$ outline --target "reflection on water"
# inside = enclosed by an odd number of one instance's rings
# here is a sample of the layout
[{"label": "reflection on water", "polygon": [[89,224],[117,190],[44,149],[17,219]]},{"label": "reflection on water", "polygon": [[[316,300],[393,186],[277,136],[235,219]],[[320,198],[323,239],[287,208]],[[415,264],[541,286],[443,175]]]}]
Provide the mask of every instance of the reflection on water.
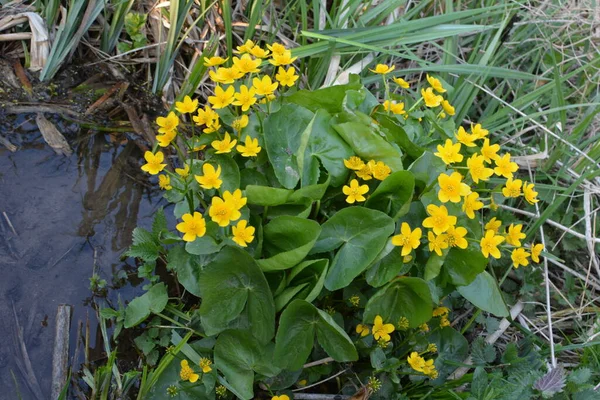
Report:
[{"label": "reflection on water", "polygon": [[[91,320],[91,347],[98,347],[95,341],[95,315],[87,305],[90,296],[89,281],[95,267],[98,274],[111,284],[113,273],[127,266],[119,260],[121,252],[130,244],[132,230],[138,225],[150,227],[153,212],[161,205],[160,196],[152,192],[139,168],[140,150],[131,142],[124,145],[112,143],[107,135],[84,132],[74,125],[63,125],[51,118],[65,135],[76,152],[70,157],[58,156],[44,143],[31,116],[23,115],[12,121],[0,121],[0,132],[21,148],[14,154],[0,146],[0,307],[0,336],[4,339],[0,345],[0,387],[8,398],[36,399],[35,391],[41,392],[47,399],[50,386],[52,348],[54,337],[54,319],[57,306],[64,303],[74,305],[71,332],[71,353],[75,350],[78,321]],[[124,298],[131,297],[141,289],[132,287],[119,291]],[[15,324],[15,313],[23,332],[21,346]],[[23,346],[31,363],[29,367],[23,355]]]}]

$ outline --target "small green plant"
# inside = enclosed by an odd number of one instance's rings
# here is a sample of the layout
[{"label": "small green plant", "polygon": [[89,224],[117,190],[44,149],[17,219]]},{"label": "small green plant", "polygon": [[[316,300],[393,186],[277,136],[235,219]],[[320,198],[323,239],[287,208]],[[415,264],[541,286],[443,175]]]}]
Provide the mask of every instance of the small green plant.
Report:
[{"label": "small green plant", "polygon": [[133,49],[137,49],[146,45],[147,41],[146,35],[144,34],[143,29],[146,23],[147,16],[144,14],[133,12],[129,12],[125,18],[125,30],[131,41],[130,43],[122,41],[117,44],[119,52],[123,53]]},{"label": "small green plant", "polygon": [[89,290],[95,293],[99,293],[105,290],[107,286],[107,282],[105,279],[101,279],[95,272],[89,279]]}]

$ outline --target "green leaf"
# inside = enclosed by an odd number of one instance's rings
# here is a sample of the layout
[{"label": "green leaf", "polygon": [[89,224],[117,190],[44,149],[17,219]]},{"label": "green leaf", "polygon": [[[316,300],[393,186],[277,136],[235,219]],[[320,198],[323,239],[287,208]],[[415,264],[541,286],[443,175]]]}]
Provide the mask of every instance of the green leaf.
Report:
[{"label": "green leaf", "polygon": [[[392,145],[381,136],[376,130],[374,126],[370,126],[365,124],[360,121],[355,121],[353,117],[350,121],[336,124],[334,123],[333,127],[340,135],[351,147],[358,156],[365,160],[371,160],[382,161],[391,168],[393,173],[404,169],[402,163],[402,155],[401,151]],[[356,112],[359,115],[363,113]]]},{"label": "green leaf", "polygon": [[446,166],[440,158],[436,156],[430,151],[426,151],[409,166],[408,170],[412,172],[418,185],[422,188],[424,188],[436,181],[439,174],[445,171]]},{"label": "green leaf", "polygon": [[338,85],[312,91],[308,90],[300,90],[286,98],[286,101],[300,105],[314,112],[321,110],[334,114],[343,111],[343,101],[348,90],[359,90],[362,86],[358,79],[356,79],[345,85]]},{"label": "green leaf", "polygon": [[290,272],[288,278],[288,285],[300,284],[306,282],[310,283],[309,290],[301,293],[301,298],[309,302],[311,302],[316,299],[321,292],[324,285],[324,281],[327,273],[329,263],[329,259],[319,259],[315,260],[308,260],[301,263],[294,267]]},{"label": "green leaf", "polygon": [[320,162],[328,172],[334,186],[339,186],[345,182],[348,175],[348,170],[341,161],[353,155],[352,149],[344,141],[330,125],[331,115],[324,110],[318,110],[302,134],[299,147],[296,153],[298,166],[300,173],[302,186],[314,185],[318,182],[320,173],[319,168]]},{"label": "green leaf", "polygon": [[164,211],[162,207],[160,207],[155,214],[152,225],[152,234],[155,240],[159,239],[163,231],[168,231],[167,220]]},{"label": "green leaf", "polygon": [[439,377],[435,381],[435,383],[441,383],[445,382],[447,376],[456,369],[456,363],[462,364],[469,352],[469,344],[466,338],[457,331],[450,327],[443,327],[432,332],[429,336],[428,341],[437,345],[438,353],[435,362],[435,366],[439,373]]},{"label": "green leaf", "polygon": [[397,219],[407,213],[410,207],[410,203],[413,197],[415,181],[413,174],[408,171],[398,171],[389,175],[386,179],[382,181],[368,199],[364,206],[381,211],[385,213],[394,219]]},{"label": "green leaf", "polygon": [[139,258],[144,261],[147,262],[155,261],[159,256],[161,247],[152,242],[142,242],[137,244],[133,244],[125,253],[126,256],[131,257]]},{"label": "green leaf", "polygon": [[437,255],[435,252],[431,252],[429,257],[425,266],[424,277],[425,281],[429,281],[436,278],[439,274],[446,259],[448,253],[448,249],[443,249],[442,252],[442,256]]},{"label": "green leaf", "polygon": [[264,137],[266,150],[277,179],[284,188],[293,189],[297,184],[300,178],[300,173],[296,159],[296,153],[299,147],[302,133],[310,123],[314,114],[310,111],[300,106],[290,104],[282,105],[280,110],[274,113],[270,114],[264,123]]},{"label": "green leaf", "polygon": [[405,263],[399,248],[393,245],[390,238],[384,248],[366,272],[366,279],[369,284],[374,287],[379,287],[388,284],[392,279],[409,271],[414,262]]},{"label": "green leaf", "polygon": [[424,152],[423,148],[413,143],[413,142],[409,137],[404,127],[398,125],[397,120],[385,114],[378,112],[375,117],[382,127],[388,131],[388,140],[395,143],[409,156],[414,159],[416,159],[421,156]]},{"label": "green leaf", "polygon": [[309,285],[309,282],[294,286],[289,285],[278,295],[274,299],[277,312],[281,311],[296,295]]},{"label": "green leaf", "polygon": [[387,243],[389,236],[393,234],[395,228],[393,220],[382,212],[361,207],[348,207],[338,212],[322,225],[321,234],[311,253],[328,252],[339,248],[334,258],[324,285],[330,290],[336,290],[349,285],[352,281],[356,277],[368,267]]},{"label": "green leaf", "polygon": [[500,290],[495,280],[487,271],[483,271],[467,286],[458,286],[457,291],[466,299],[479,308],[483,310],[491,313],[498,317],[507,317],[509,313],[504,301]]},{"label": "green leaf", "polygon": [[223,154],[215,154],[207,161],[217,169],[217,165],[221,167],[221,173],[220,178],[223,182],[219,189],[220,193],[227,191],[232,192],[240,188],[240,172],[238,166],[231,156]]},{"label": "green leaf", "polygon": [[429,288],[426,282],[420,278],[412,277],[404,277],[396,279],[381,289],[371,297],[365,307],[363,318],[364,323],[372,323],[376,316],[379,315],[386,321],[390,323],[396,324],[402,316],[408,318],[410,328],[415,328],[429,320],[431,318],[433,305]]},{"label": "green leaf", "polygon": [[269,271],[287,269],[292,267],[302,261],[312,248],[320,234],[321,228],[317,222],[299,217],[289,216],[282,216],[275,218],[264,227],[263,237],[265,250],[271,257],[257,261],[263,271]]},{"label": "green leaf", "polygon": [[278,366],[290,370],[296,370],[301,369],[311,352],[314,344],[315,332],[321,346],[330,357],[337,361],[353,361],[358,359],[358,355],[351,340],[342,328],[337,325],[333,318],[304,300],[293,300],[281,315],[276,340],[274,359]]},{"label": "green leaf", "polygon": [[197,297],[201,297],[199,280],[202,269],[212,258],[212,256],[206,256],[202,257],[190,254],[183,246],[175,246],[170,249],[167,256],[167,266],[176,273],[178,282],[182,284],[186,290]]},{"label": "green leaf", "polygon": [[224,243],[218,243],[215,239],[218,233],[219,228],[217,224],[209,220],[206,224],[206,232],[204,236],[198,237],[192,242],[187,242],[185,246],[185,250],[191,254],[198,255],[205,255],[214,253],[218,251],[223,247]]},{"label": "green leaf", "polygon": [[275,206],[285,204],[290,196],[293,192],[293,190],[269,187],[265,186],[248,185],[245,190],[248,201],[248,204],[251,204],[263,206]]},{"label": "green leaf", "polygon": [[274,335],[275,309],[271,292],[265,277],[253,258],[246,252],[240,248],[226,246],[218,253],[217,257],[204,268],[200,275],[199,281],[202,300],[200,311],[203,326],[208,336],[219,333],[228,328],[233,321],[244,311],[248,320],[250,333],[261,343],[267,343]]},{"label": "green leaf", "polygon": [[159,313],[164,309],[168,301],[167,289],[164,283],[160,283],[153,286],[143,295],[132,300],[128,305],[125,311],[125,317],[124,324],[125,328],[130,328],[139,324],[145,320],[151,313]]},{"label": "green leaf", "polygon": [[445,272],[449,277],[452,284],[456,286],[461,286],[470,284],[476,277],[480,273],[485,270],[488,260],[480,251],[471,249],[462,249],[455,247],[451,248],[446,257],[443,268]]}]

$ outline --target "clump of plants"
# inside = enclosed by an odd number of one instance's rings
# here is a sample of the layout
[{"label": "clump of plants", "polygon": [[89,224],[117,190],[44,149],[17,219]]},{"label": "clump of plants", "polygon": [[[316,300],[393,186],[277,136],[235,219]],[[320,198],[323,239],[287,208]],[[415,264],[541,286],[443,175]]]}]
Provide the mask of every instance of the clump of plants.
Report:
[{"label": "clump of plants", "polygon": [[[151,232],[137,227],[129,256],[138,257],[145,277],[151,276],[146,293],[130,302],[124,312],[123,326],[154,329],[149,341],[156,368],[144,370],[138,398],[165,399],[263,398],[292,399],[294,392],[346,370],[342,380],[328,380],[331,393],[355,393],[361,384],[366,397],[386,399],[421,398],[437,388],[453,388],[465,383],[447,379],[470,353],[468,340],[452,326],[453,306],[460,298],[497,317],[509,316],[499,284],[512,269],[538,263],[545,247],[528,239],[515,215],[509,221],[495,213],[500,203],[529,208],[538,201],[534,184],[517,177],[518,167],[479,123],[465,126],[451,118],[455,112],[445,95],[454,89],[439,78],[428,75],[425,82],[408,82],[392,75],[393,67],[379,64],[371,72],[380,75],[384,97],[382,102],[353,76],[348,84],[316,90],[301,90],[291,51],[279,44],[258,45],[248,40],[231,59],[212,57],[203,59],[216,88],[205,106],[187,96],[167,115],[156,120],[160,135],[141,168],[155,178],[179,223],[170,227],[162,210],[157,213]],[[176,296],[152,271],[162,261],[184,291]]]}]

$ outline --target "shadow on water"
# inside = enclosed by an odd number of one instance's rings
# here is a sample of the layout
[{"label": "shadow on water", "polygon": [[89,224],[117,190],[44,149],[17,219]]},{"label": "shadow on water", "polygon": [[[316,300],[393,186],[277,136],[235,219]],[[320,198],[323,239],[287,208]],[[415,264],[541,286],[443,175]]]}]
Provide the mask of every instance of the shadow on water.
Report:
[{"label": "shadow on water", "polygon": [[[82,354],[75,355],[78,322],[90,322],[90,360],[94,360],[94,350],[98,350],[97,358],[102,356],[95,313],[90,304],[89,279],[95,271],[111,286],[118,271],[126,271],[131,278],[118,293],[126,300],[141,292],[140,280],[136,277],[133,263],[121,261],[120,256],[130,243],[132,230],[137,226],[150,227],[153,213],[161,204],[161,196],[152,191],[139,167],[140,151],[132,142],[115,142],[111,136],[80,130],[78,126],[51,118],[71,143],[75,153],[69,157],[58,156],[43,142],[32,115],[21,115],[0,122],[0,133],[10,137],[11,141],[20,147],[14,154],[0,146],[0,321],[0,335],[3,339],[0,348],[0,398],[20,398],[24,399],[49,398],[52,351],[54,336],[54,319],[58,305],[66,303],[74,307],[71,330],[71,356],[77,357],[73,366],[75,371],[83,359]],[[19,338],[15,317],[22,330],[22,344]],[[29,359],[25,358],[23,347]]]}]

